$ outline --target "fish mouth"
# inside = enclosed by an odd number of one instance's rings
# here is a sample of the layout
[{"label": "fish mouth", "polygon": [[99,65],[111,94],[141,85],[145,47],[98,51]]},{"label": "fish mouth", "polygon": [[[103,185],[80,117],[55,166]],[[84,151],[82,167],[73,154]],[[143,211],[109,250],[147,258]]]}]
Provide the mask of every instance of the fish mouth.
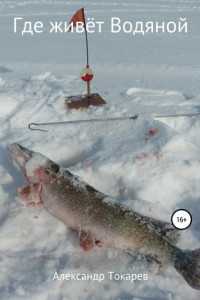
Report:
[{"label": "fish mouth", "polygon": [[24,147],[17,143],[12,143],[7,146],[7,150],[11,159],[11,160],[15,166],[18,170],[24,173],[26,164],[31,158],[34,152]]}]

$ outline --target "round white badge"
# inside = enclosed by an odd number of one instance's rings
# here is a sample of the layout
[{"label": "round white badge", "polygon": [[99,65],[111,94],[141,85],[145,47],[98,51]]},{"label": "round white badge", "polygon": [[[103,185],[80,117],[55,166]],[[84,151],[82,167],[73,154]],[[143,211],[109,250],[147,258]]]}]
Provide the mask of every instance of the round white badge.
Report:
[{"label": "round white badge", "polygon": [[178,229],[182,230],[186,229],[191,225],[192,221],[192,217],[190,213],[187,210],[183,209],[178,209],[180,210],[176,210],[172,215],[171,220],[173,226]]}]

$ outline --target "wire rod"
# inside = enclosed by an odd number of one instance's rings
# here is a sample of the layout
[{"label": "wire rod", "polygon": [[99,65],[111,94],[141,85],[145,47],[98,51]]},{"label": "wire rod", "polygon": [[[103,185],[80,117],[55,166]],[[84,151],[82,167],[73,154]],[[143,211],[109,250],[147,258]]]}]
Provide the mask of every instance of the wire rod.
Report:
[{"label": "wire rod", "polygon": [[55,122],[43,123],[30,123],[28,126],[29,129],[31,130],[35,130],[40,131],[47,132],[49,131],[39,128],[34,128],[34,126],[37,127],[46,126],[50,125],[50,126],[54,125],[71,124],[83,123],[90,122],[105,122],[109,121],[126,120],[133,120],[137,119],[138,116],[136,115],[132,116],[124,117],[104,118],[101,118],[85,119],[76,120],[68,121]]}]

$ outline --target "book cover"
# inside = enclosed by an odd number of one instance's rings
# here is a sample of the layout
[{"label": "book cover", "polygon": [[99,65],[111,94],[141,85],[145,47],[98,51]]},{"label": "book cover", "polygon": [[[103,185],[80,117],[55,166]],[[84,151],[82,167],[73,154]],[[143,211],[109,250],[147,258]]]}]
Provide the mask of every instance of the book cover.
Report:
[{"label": "book cover", "polygon": [[160,300],[199,299],[200,279],[200,217],[200,161],[199,154],[200,140],[199,136],[200,92],[199,88],[200,62],[199,50],[200,42],[200,0],[156,0],[62,1],[45,0],[23,1],[0,1],[0,200],[0,298],[12,300],[18,299],[65,300]]}]

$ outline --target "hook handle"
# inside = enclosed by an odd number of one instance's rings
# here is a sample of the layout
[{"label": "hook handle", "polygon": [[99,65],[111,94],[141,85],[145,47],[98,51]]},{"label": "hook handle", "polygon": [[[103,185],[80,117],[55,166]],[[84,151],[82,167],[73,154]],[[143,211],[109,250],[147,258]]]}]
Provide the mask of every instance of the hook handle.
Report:
[{"label": "hook handle", "polygon": [[40,123],[42,124],[33,123],[29,123],[28,128],[33,131],[38,131],[47,132],[49,131],[42,129],[38,128],[34,128],[31,126],[39,126],[44,124]]}]

